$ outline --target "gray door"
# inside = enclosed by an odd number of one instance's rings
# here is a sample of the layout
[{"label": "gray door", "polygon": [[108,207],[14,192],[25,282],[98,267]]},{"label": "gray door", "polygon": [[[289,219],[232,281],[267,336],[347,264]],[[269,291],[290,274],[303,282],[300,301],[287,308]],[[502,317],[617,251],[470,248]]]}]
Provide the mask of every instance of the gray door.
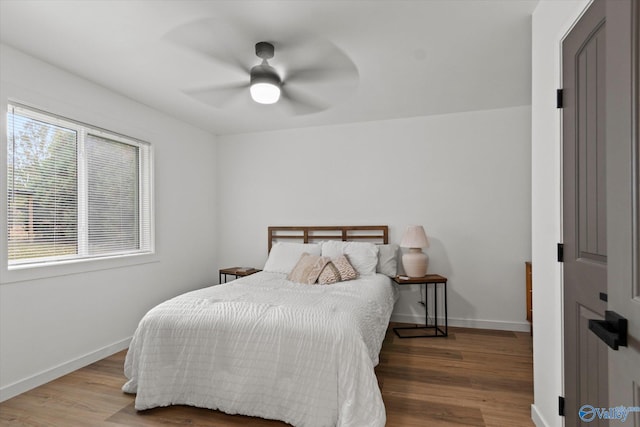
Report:
[{"label": "gray door", "polygon": [[[564,281],[564,326],[566,425],[605,425],[607,416],[629,425],[640,427],[640,120],[640,0],[596,0],[590,7],[563,42],[563,85],[565,90],[563,120],[563,229],[565,248]],[[628,336],[617,336],[611,323],[599,331],[602,339],[589,330],[589,319],[602,319],[605,309],[628,320]],[[627,342],[616,349],[605,345],[606,340],[614,348],[612,336]]]},{"label": "gray door", "polygon": [[[567,426],[580,425],[579,408],[585,404],[600,407],[608,407],[608,347],[589,330],[589,319],[602,319],[607,306],[601,296],[607,293],[607,230],[605,148],[605,40],[605,0],[596,0],[577,23],[562,43],[562,57],[564,101],[563,116],[563,232],[564,254],[564,339],[565,413]],[[608,424],[597,419],[588,424],[599,426]]]},{"label": "gray door", "polygon": [[[617,350],[609,349],[609,402],[612,407],[640,407],[640,277],[639,190],[639,144],[640,84],[639,80],[640,56],[640,1],[618,0],[607,2],[607,75],[606,79],[607,93],[606,103],[607,177],[608,241],[609,264],[608,285],[609,298],[608,309],[616,312],[628,320],[628,345]],[[640,426],[640,412],[631,412],[623,425]]]}]

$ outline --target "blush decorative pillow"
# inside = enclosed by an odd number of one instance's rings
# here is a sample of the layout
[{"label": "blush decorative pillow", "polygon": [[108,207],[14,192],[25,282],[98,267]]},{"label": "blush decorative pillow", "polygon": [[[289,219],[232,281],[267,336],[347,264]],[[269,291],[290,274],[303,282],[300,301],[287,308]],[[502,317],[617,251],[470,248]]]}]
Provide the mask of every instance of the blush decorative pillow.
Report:
[{"label": "blush decorative pillow", "polygon": [[358,274],[345,255],[342,255],[332,259],[325,266],[318,278],[318,283],[323,285],[336,283],[336,282],[352,280],[357,278]]},{"label": "blush decorative pillow", "polygon": [[293,269],[286,278],[291,281],[306,284],[314,284],[325,267],[330,262],[330,258],[315,255],[311,255],[308,253],[303,253]]}]

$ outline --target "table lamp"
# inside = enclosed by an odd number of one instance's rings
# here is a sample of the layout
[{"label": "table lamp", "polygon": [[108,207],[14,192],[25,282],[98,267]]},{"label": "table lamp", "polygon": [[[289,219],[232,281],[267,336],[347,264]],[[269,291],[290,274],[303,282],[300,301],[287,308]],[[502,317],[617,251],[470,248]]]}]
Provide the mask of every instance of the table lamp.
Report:
[{"label": "table lamp", "polygon": [[409,251],[402,256],[402,261],[405,272],[406,275],[410,277],[422,277],[426,275],[428,258],[427,255],[422,252],[422,248],[429,247],[429,242],[424,229],[423,226],[416,225],[412,225],[407,227],[407,228],[400,244],[401,247],[409,248]]}]

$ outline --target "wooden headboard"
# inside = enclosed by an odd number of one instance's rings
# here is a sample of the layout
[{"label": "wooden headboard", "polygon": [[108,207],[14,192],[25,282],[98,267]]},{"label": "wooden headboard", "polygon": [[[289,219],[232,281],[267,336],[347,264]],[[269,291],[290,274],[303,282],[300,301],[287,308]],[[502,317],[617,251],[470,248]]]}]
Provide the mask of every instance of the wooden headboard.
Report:
[{"label": "wooden headboard", "polygon": [[365,241],[382,244],[388,244],[388,226],[383,225],[379,226],[268,226],[268,250],[270,251],[274,242],[280,240],[290,240],[299,243],[311,243],[315,241],[330,240],[355,241]]}]

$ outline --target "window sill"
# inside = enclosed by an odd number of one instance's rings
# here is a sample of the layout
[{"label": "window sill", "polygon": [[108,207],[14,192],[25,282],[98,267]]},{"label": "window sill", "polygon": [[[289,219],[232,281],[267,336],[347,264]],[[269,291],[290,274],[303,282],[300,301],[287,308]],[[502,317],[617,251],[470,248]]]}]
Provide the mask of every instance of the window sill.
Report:
[{"label": "window sill", "polygon": [[71,260],[63,262],[49,263],[45,263],[38,265],[33,264],[20,266],[4,267],[0,279],[0,285],[32,280],[44,279],[53,277],[85,273],[95,271],[106,270],[159,262],[160,259],[157,253],[146,253],[142,254],[126,255],[87,259]]}]

